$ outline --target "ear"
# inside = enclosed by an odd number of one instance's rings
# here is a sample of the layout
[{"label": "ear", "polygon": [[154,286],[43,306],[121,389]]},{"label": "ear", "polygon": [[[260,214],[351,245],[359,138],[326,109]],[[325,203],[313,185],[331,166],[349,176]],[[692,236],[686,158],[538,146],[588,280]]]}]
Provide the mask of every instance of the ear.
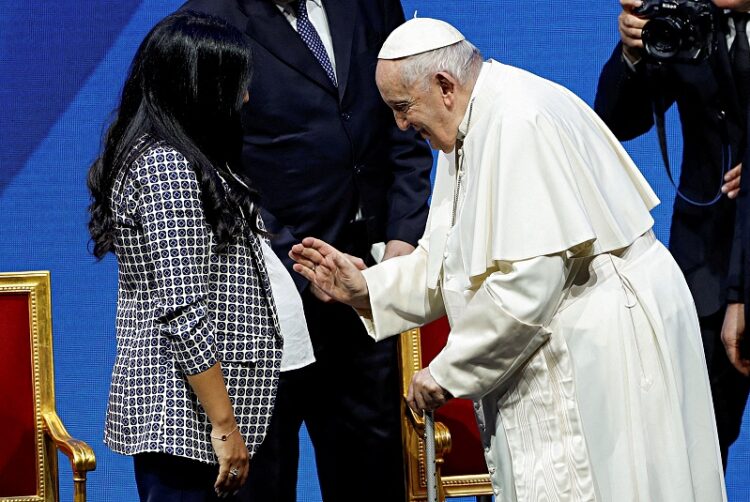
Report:
[{"label": "ear", "polygon": [[434,76],[439,86],[443,100],[447,106],[451,106],[454,102],[458,84],[457,80],[451,75],[445,72],[439,72]]}]

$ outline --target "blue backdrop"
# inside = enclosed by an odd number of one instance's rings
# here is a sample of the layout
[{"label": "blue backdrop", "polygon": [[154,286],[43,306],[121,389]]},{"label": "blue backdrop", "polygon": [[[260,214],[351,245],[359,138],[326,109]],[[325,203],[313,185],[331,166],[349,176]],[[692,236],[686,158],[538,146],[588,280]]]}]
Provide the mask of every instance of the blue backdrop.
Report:
[{"label": "blue backdrop", "polygon": [[[126,71],[137,45],[153,24],[179,6],[182,0],[79,0],[67,2],[26,2],[0,0],[0,153],[0,271],[49,269],[52,273],[53,314],[58,411],[72,434],[94,446],[98,468],[88,477],[91,501],[137,501],[130,459],[110,453],[101,441],[111,366],[114,358],[114,324],[116,293],[116,265],[110,257],[97,264],[87,252],[86,211],[88,200],[85,184],[86,170],[98,151],[104,126],[116,103]],[[407,16],[437,17],[453,23],[488,56],[529,70],[564,85],[592,104],[599,70],[617,40],[616,19],[619,1],[557,0],[512,1],[486,0],[451,2],[440,0],[402,0]],[[626,144],[663,202],[654,211],[657,236],[666,243],[674,191],[663,172],[654,134]],[[750,417],[746,414],[742,438],[732,449],[727,479],[730,501],[750,501]],[[303,430],[300,469],[300,501],[320,501],[309,442]],[[679,126],[672,111],[669,124],[672,158],[679,159]],[[62,500],[72,499],[69,467],[61,457]]]}]

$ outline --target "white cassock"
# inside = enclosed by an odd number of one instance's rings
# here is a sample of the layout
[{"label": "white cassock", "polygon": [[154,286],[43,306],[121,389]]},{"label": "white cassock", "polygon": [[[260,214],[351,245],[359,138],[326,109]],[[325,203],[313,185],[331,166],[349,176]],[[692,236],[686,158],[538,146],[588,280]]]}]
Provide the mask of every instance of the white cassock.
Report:
[{"label": "white cassock", "polygon": [[458,173],[453,154],[440,156],[427,232],[412,255],[390,260],[365,271],[373,317],[363,320],[376,341],[448,314],[451,329],[446,347],[429,365],[433,378],[456,397],[473,398],[497,501],[584,501],[713,502],[727,500],[697,315],[682,274],[666,249],[654,238],[649,210],[660,202],[617,140],[589,107],[565,88],[513,67],[493,61],[485,62],[458,134],[463,140]]}]

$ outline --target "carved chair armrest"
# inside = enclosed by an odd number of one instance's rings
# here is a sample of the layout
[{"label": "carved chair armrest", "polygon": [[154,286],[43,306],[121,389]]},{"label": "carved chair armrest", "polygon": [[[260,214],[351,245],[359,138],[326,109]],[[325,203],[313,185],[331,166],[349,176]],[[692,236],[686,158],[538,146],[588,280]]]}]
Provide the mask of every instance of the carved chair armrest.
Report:
[{"label": "carved chair armrest", "polygon": [[[436,420],[434,425],[435,437],[435,442],[436,456],[440,459],[450,452],[452,443],[451,442],[451,435],[448,427],[443,423]],[[420,437],[423,437],[425,432],[425,425],[424,418],[415,412],[406,403],[405,407],[407,415],[415,430]],[[403,400],[406,400],[405,395]]]},{"label": "carved chair armrest", "polygon": [[96,463],[95,456],[92,448],[88,444],[83,441],[72,438],[67,431],[58,415],[53,411],[43,413],[43,417],[45,432],[52,440],[58,449],[64,453],[70,460],[73,472],[75,476],[81,476],[85,481],[86,473],[95,469]]}]

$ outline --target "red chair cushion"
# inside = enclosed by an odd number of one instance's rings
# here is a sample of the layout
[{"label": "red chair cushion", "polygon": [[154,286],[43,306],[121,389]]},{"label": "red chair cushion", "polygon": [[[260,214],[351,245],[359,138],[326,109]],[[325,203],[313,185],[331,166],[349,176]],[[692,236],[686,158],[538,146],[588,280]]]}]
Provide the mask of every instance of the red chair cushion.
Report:
[{"label": "red chair cushion", "polygon": [[37,477],[38,473],[33,378],[30,327],[29,322],[29,296],[25,294],[0,294],[0,342],[2,346],[0,350],[0,401],[2,408],[0,412],[0,430],[4,438],[0,443],[0,497],[25,496],[37,494]]},{"label": "red chair cushion", "polygon": [[[441,470],[442,476],[474,475],[488,473],[484,457],[479,433],[474,413],[472,401],[464,399],[453,399],[436,411],[435,418],[447,426],[452,438],[452,449],[445,458],[445,462]],[[421,341],[422,363],[425,367],[445,346],[450,328],[446,317],[422,327],[421,332]]]}]

